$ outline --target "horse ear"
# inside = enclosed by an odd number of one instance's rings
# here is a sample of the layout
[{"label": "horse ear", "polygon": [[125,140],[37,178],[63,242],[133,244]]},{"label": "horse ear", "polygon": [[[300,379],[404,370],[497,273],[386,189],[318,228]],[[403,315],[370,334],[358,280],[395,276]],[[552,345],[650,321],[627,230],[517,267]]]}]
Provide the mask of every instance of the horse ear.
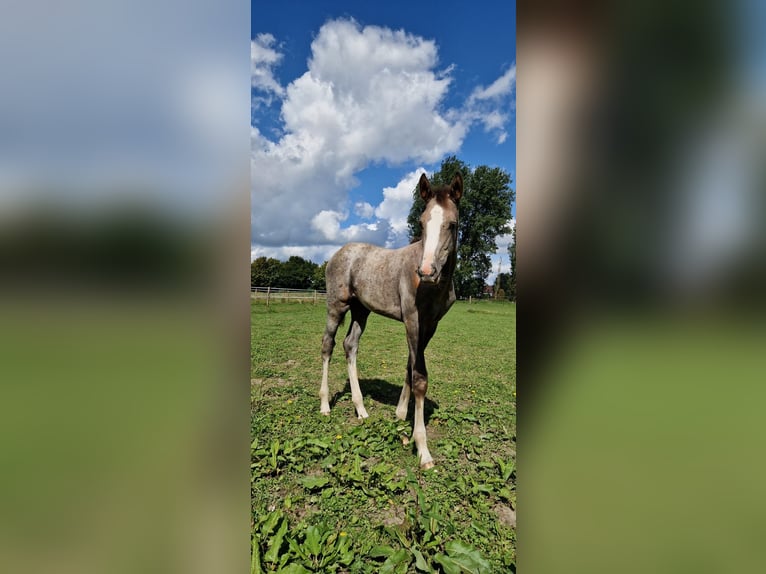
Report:
[{"label": "horse ear", "polygon": [[462,197],[463,191],[463,179],[461,174],[458,170],[455,175],[451,184],[451,196],[453,200],[457,202]]},{"label": "horse ear", "polygon": [[430,183],[424,172],[420,178],[418,186],[420,195],[423,200],[427,202],[433,195],[431,190]]}]

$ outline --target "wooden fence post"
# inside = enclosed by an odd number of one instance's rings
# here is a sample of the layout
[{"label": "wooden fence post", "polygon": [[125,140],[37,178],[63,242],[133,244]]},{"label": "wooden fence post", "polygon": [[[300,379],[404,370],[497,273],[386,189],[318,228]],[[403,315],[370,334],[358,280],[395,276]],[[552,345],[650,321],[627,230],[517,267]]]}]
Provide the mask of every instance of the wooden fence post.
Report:
[{"label": "wooden fence post", "polygon": [[315,289],[314,291],[313,304],[316,305],[317,301],[317,290]]},{"label": "wooden fence post", "polygon": [[266,306],[268,307],[270,303],[270,287],[271,286],[267,287]]}]

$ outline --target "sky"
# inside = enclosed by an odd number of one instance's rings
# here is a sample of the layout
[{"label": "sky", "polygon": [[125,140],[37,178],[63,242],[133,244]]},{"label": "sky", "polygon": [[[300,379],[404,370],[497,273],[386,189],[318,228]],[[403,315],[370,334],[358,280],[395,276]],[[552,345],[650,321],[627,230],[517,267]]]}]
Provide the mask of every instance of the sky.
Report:
[{"label": "sky", "polygon": [[[477,3],[356,2],[344,1],[252,2],[251,19],[251,259],[264,255],[283,260],[294,254],[321,263],[348,241],[362,241],[394,248],[408,244],[406,220],[412,201],[412,192],[421,173],[432,174],[446,157],[453,154],[473,167],[486,164],[509,172],[515,189],[515,3],[502,0]],[[507,246],[511,236],[498,237],[498,251],[493,260],[493,276],[501,261],[503,272],[509,269]]]}]

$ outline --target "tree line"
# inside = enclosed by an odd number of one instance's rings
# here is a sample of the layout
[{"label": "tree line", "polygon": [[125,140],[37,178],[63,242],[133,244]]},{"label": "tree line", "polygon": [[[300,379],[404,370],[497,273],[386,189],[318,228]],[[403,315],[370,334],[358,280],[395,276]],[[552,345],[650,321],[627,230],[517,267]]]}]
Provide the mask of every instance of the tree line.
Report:
[{"label": "tree line", "polygon": [[258,257],[251,264],[251,286],[325,290],[326,286],[325,277],[326,261],[320,265],[298,256],[291,256],[286,262],[274,258]]},{"label": "tree line", "polygon": [[[497,251],[497,236],[510,233],[511,205],[515,198],[515,192],[510,186],[512,182],[510,175],[500,168],[483,165],[472,170],[468,164],[451,155],[443,161],[439,170],[430,177],[432,185],[448,185],[457,171],[461,172],[464,182],[464,193],[459,204],[458,261],[454,279],[456,295],[460,298],[479,297],[483,295],[487,277],[491,271],[491,254]],[[298,256],[292,256],[286,261],[264,257],[257,258],[251,264],[251,286],[326,290],[325,275],[326,261],[320,265]],[[515,299],[516,290],[515,265],[515,229],[513,229],[513,240],[508,249],[511,265],[511,273],[501,273],[497,279],[496,292],[501,298]],[[413,189],[413,204],[408,217],[409,234],[411,241],[417,240],[421,233],[419,219],[425,206],[418,192]]]}]

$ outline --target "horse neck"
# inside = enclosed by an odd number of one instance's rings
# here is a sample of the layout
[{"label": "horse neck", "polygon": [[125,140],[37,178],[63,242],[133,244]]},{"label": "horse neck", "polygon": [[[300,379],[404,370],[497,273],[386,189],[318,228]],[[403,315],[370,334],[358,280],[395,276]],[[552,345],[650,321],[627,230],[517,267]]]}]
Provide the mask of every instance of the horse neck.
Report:
[{"label": "horse neck", "polygon": [[[445,274],[445,278],[451,281],[453,278],[456,267],[457,259],[457,252],[456,250],[451,253],[444,266],[442,273]],[[444,282],[447,283],[447,281]]]}]

